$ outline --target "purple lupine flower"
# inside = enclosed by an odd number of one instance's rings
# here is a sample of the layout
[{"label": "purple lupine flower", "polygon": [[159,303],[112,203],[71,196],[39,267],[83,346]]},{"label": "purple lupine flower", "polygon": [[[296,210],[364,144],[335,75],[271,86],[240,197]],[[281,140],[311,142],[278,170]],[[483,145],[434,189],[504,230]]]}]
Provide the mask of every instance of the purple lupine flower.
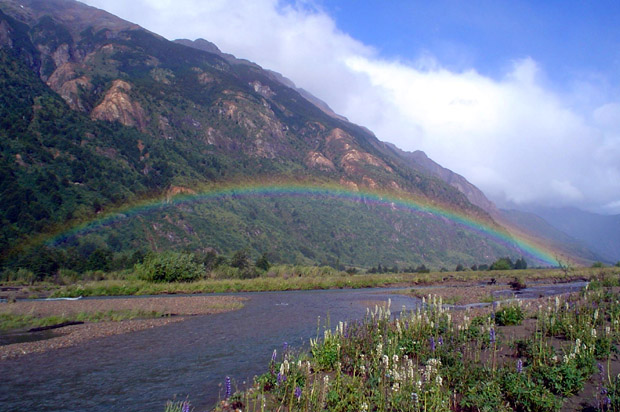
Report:
[{"label": "purple lupine flower", "polygon": [[283,352],[286,352],[288,348],[288,343],[285,341],[283,344]]},{"label": "purple lupine flower", "polygon": [[438,345],[441,346],[442,346],[444,342],[443,343],[443,339],[441,335],[438,339]]},{"label": "purple lupine flower", "polygon": [[294,391],[294,395],[297,399],[299,401],[301,397],[302,393],[302,391],[300,387],[298,386],[297,385]]},{"label": "purple lupine flower", "polygon": [[434,337],[431,336],[429,340],[430,346],[431,351],[434,352],[435,350],[435,342]]},{"label": "purple lupine flower", "polygon": [[496,339],[494,327],[489,330],[489,335],[490,343],[493,344],[494,344]]},{"label": "purple lupine flower", "polygon": [[272,354],[271,361],[275,363],[277,356],[277,351],[278,350],[274,349]]},{"label": "purple lupine flower", "polygon": [[285,382],[286,382],[286,375],[283,374],[279,372],[277,376],[277,384],[280,385]]},{"label": "purple lupine flower", "polygon": [[602,376],[604,373],[604,366],[599,362],[598,364],[597,362],[597,367],[599,371],[599,372]]},{"label": "purple lupine flower", "polygon": [[190,412],[190,405],[188,401],[184,401],[182,405],[182,412]]},{"label": "purple lupine flower", "polygon": [[522,373],[523,369],[523,363],[521,359],[520,358],[517,362],[517,371],[519,374]]},{"label": "purple lupine flower", "polygon": [[231,380],[229,376],[226,376],[225,382],[226,394],[225,398],[228,399],[229,399],[232,393],[231,392]]}]

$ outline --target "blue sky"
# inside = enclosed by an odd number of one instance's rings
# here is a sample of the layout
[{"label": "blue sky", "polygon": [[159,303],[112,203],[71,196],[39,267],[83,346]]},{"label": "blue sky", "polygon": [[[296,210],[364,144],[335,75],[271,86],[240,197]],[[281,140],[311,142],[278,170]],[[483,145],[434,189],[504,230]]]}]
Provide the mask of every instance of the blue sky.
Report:
[{"label": "blue sky", "polygon": [[414,60],[424,50],[433,54],[450,70],[461,70],[474,67],[483,74],[496,77],[504,71],[511,60],[529,57],[542,64],[544,70],[554,70],[553,79],[562,82],[582,73],[606,72],[619,73],[620,64],[620,1],[469,1],[447,0],[425,1],[367,1],[342,0],[338,1],[324,1],[320,4],[336,21],[339,28],[364,43],[376,46],[382,55]]},{"label": "blue sky", "polygon": [[620,1],[473,1],[439,0],[434,1],[274,0],[84,0],[88,4],[97,6],[168,38],[204,38],[217,44],[220,49],[279,72],[328,103],[335,111],[372,130],[380,140],[389,141],[406,150],[422,150],[439,163],[466,177],[500,206],[573,206],[604,213],[620,213],[620,23]]}]

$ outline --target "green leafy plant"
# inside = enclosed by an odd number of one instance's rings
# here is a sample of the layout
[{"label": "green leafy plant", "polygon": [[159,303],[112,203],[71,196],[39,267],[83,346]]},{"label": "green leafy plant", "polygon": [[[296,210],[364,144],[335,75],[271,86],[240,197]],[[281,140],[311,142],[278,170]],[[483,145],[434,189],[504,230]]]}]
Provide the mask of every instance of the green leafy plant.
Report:
[{"label": "green leafy plant", "polygon": [[186,282],[195,280],[204,275],[204,265],[195,262],[192,254],[187,254],[170,251],[158,254],[152,253],[147,254],[143,262],[136,265],[135,270],[139,277],[144,280],[151,282]]},{"label": "green leafy plant", "polygon": [[505,307],[496,312],[495,313],[495,321],[496,325],[502,326],[515,325],[519,325],[524,321],[525,315],[521,307],[517,305],[510,305],[512,306]]}]

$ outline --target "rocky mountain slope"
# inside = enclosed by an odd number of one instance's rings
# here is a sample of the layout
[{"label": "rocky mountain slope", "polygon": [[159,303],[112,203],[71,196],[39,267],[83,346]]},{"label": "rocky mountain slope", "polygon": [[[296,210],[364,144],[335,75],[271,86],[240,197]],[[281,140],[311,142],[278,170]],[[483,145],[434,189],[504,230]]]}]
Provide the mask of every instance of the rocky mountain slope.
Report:
[{"label": "rocky mountain slope", "polygon": [[[190,193],[215,183],[247,180],[318,183],[336,183],[351,190],[379,190],[415,196],[425,202],[449,208],[501,230],[490,214],[494,211],[472,184],[431,161],[421,152],[407,154],[378,140],[371,132],[332,112],[326,104],[296,87],[283,76],[223,53],[208,41],[170,41],[105,12],[71,0],[0,0],[0,111],[1,245],[5,252],[37,236],[41,237],[92,219],[107,210],[145,198],[164,198],[167,193]],[[362,203],[353,204],[333,199],[261,199],[233,199],[161,209],[113,226],[71,237],[59,246],[76,249],[83,258],[99,248],[115,254],[146,247],[157,250],[168,248],[230,252],[245,247],[253,254],[268,253],[275,260],[306,263],[383,264],[420,264],[447,265],[488,262],[502,255],[517,256],[522,252],[512,244],[503,244],[447,220]]]}]

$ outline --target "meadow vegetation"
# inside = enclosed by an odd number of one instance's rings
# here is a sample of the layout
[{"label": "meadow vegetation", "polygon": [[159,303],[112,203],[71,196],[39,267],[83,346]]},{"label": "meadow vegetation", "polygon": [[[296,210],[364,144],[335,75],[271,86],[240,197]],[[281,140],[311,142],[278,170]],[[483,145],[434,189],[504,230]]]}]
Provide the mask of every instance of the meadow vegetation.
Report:
[{"label": "meadow vegetation", "polygon": [[[311,340],[309,351],[296,351],[284,344],[283,348],[275,350],[264,374],[256,377],[253,384],[244,390],[233,392],[227,377],[223,399],[214,407],[216,411],[388,411],[558,411],[572,398],[579,395],[589,380],[596,386],[594,398],[587,399],[594,411],[620,411],[620,376],[611,373],[612,361],[616,363],[620,336],[620,303],[618,297],[619,275],[601,276],[582,292],[528,304],[521,301],[499,307],[495,304],[481,314],[448,311],[440,298],[431,297],[415,310],[393,315],[387,306],[368,311],[364,319],[350,323],[339,322],[335,328],[326,327],[321,336]],[[529,329],[517,326],[529,322],[534,330],[527,334],[514,333]],[[176,404],[180,410],[191,410],[190,402]]]}]

